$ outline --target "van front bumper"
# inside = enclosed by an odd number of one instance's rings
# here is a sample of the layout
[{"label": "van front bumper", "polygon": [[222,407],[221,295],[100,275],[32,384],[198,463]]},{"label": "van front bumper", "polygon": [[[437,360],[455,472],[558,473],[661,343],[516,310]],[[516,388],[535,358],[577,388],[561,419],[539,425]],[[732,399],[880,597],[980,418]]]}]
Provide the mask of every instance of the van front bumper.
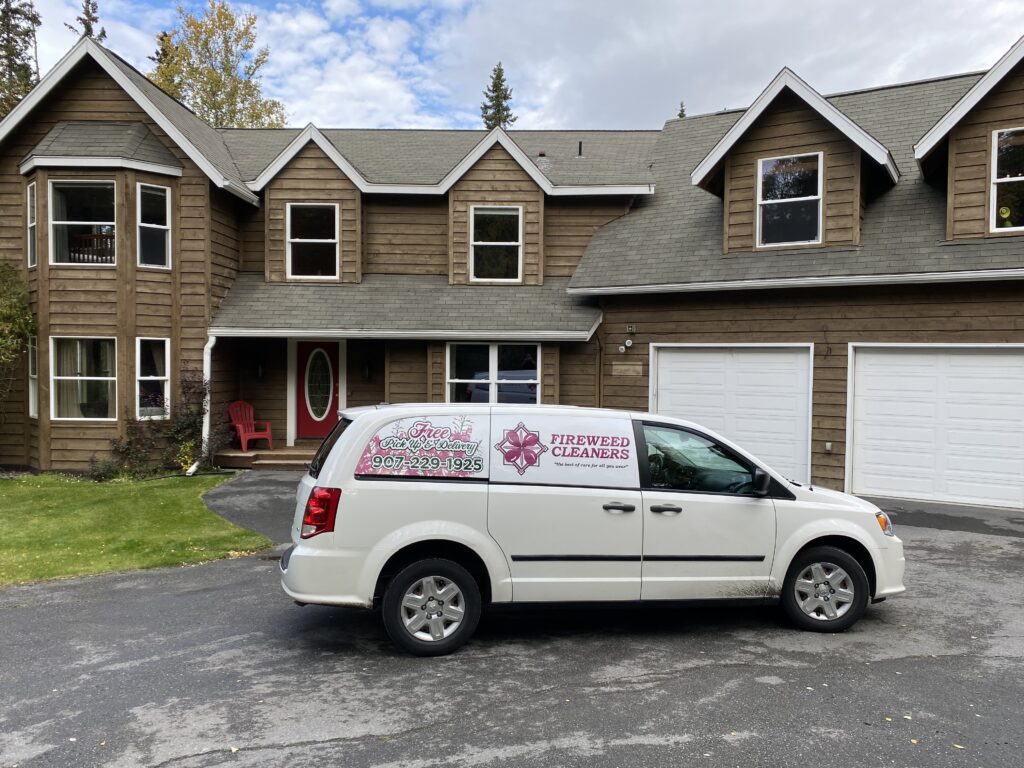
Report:
[{"label": "van front bumper", "polygon": [[285,552],[280,561],[281,585],[286,594],[300,603],[372,608],[372,595],[366,596],[358,595],[355,588],[359,578],[360,566],[365,562],[365,552],[360,550],[323,550],[310,548],[300,543],[292,546]]},{"label": "van front bumper", "polygon": [[897,537],[892,537],[886,548],[877,550],[875,559],[876,577],[875,600],[883,599],[904,592],[906,588],[903,582],[905,567],[905,560],[903,542]]}]

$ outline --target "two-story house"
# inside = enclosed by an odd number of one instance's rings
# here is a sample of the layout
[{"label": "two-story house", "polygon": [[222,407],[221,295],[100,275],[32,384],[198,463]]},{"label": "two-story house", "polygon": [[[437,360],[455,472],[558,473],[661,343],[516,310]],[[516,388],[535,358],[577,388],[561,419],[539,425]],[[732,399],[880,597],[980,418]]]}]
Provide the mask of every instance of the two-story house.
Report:
[{"label": "two-story house", "polygon": [[210,127],[107,49],[83,39],[0,125],[0,258],[24,268],[39,326],[0,439],[0,463],[79,470],[134,418],[162,418],[174,405],[175,378],[183,364],[202,370],[212,385],[212,419],[224,420],[228,401],[245,399],[272,425],[276,446],[322,437],[342,407],[387,401],[532,402],[632,408],[686,416],[730,435],[795,479],[863,493],[1011,506],[1024,505],[1024,149],[1024,45],[1018,43],[991,71],[824,97],[784,69],[748,109],[668,121],[661,131],[423,131],[306,129],[220,130]]}]

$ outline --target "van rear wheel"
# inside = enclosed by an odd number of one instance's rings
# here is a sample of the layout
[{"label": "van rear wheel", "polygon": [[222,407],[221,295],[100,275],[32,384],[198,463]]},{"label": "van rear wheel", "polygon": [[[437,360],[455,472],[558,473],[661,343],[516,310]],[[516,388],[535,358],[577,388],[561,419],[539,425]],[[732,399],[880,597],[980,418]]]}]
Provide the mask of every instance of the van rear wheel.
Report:
[{"label": "van rear wheel", "polygon": [[382,617],[385,628],[392,641],[401,649],[420,656],[437,656],[449,654],[464,644],[472,635],[479,621],[482,603],[479,588],[473,576],[463,567],[454,561],[437,558],[417,561],[406,567],[390,581],[385,591],[382,604]]},{"label": "van rear wheel", "polygon": [[800,553],[791,564],[783,585],[782,604],[785,612],[792,622],[801,629],[819,632],[843,632],[858,621],[865,611],[869,596],[869,583],[863,568],[855,558],[845,551],[833,546],[817,546]]}]

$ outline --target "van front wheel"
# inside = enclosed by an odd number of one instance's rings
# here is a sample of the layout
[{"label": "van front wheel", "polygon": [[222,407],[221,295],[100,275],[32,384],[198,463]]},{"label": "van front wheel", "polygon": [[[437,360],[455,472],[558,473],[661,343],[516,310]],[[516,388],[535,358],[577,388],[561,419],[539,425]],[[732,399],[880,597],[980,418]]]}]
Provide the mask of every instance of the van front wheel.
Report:
[{"label": "van front wheel", "polygon": [[800,553],[790,566],[783,586],[782,605],[790,620],[801,629],[820,632],[841,632],[853,625],[864,614],[868,601],[869,583],[863,568],[853,556],[833,546],[817,546]]},{"label": "van front wheel", "polygon": [[383,623],[390,638],[400,648],[418,656],[439,656],[453,652],[471,637],[479,621],[481,610],[481,598],[478,585],[470,573],[455,561],[437,558],[417,561],[406,567],[390,581],[385,591],[382,604]]}]

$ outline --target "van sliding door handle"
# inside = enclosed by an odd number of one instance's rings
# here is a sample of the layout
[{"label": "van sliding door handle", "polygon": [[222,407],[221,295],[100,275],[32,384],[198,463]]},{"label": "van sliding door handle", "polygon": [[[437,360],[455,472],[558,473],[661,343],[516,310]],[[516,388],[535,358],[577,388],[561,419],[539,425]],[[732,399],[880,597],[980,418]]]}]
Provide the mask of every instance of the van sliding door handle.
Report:
[{"label": "van sliding door handle", "polygon": [[670,504],[660,504],[658,505],[652,505],[650,508],[651,512],[661,514],[670,513],[668,514],[682,513],[682,508],[678,506]]},{"label": "van sliding door handle", "polygon": [[616,502],[611,503],[607,503],[603,505],[603,510],[611,512],[621,512],[626,513],[635,511],[635,506],[631,504],[627,504]]}]

